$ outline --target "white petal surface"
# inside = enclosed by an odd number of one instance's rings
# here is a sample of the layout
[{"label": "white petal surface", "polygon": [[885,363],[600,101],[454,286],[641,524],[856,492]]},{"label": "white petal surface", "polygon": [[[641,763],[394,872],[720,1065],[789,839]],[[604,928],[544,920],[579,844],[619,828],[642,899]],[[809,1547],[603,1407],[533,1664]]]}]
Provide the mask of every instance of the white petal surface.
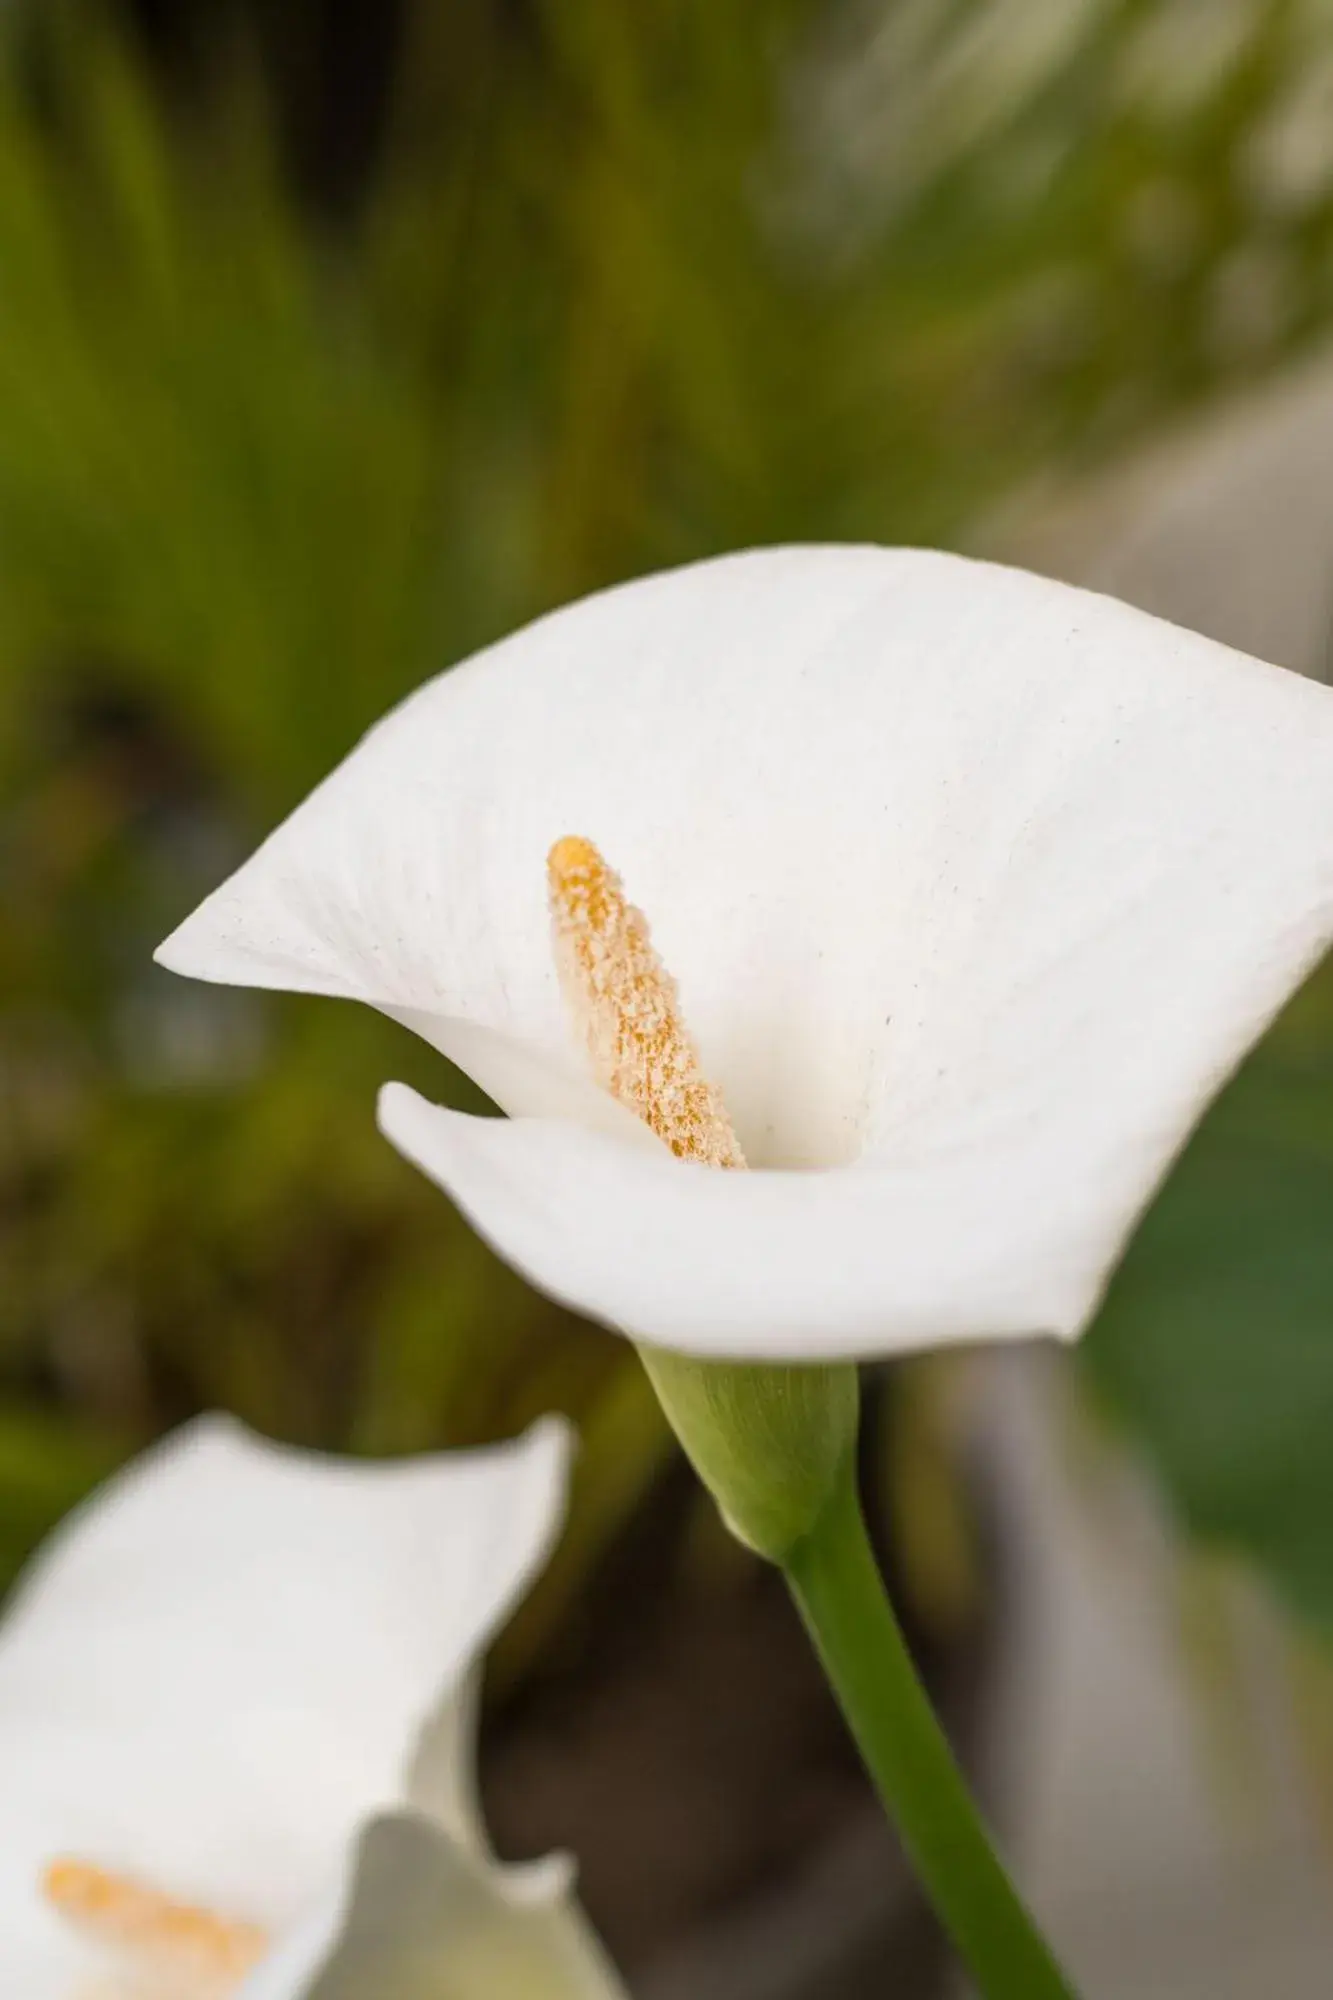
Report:
[{"label": "white petal surface", "polygon": [[[570,607],[428,686],[383,724],[161,951],[165,964],[201,976],[369,999],[427,1035],[533,1126],[471,1131],[389,1108],[390,1129],[536,1281],[610,1321],[702,1353],[863,1353],[945,1337],[1079,1328],[1130,1225],[1205,1102],[1333,934],[1333,695],[1112,602],[1019,572],[916,551],[809,549],[760,552],[654,578]],[[544,899],[545,851],[568,832],[594,839],[644,911],[753,1166],[856,1169],[812,1181],[755,1174],[742,1189],[663,1168],[585,1076],[556,993]],[[590,1145],[575,1127],[597,1124],[615,1149]]]},{"label": "white petal surface", "polygon": [[246,1979],[234,2000],[307,2000],[322,1969],[327,1965],[339,1941],[347,1913],[348,1889],[346,1876],[354,1862],[355,1849],[351,1850],[337,1889],[318,1898],[305,1916],[283,1935],[255,1972]]},{"label": "white petal surface", "polygon": [[247,1984],[238,2000],[425,2000],[616,2000],[624,1990],[569,1893],[571,1869],[557,1862],[531,1870],[502,1868],[471,1855],[438,1826],[418,1813],[384,1815],[369,1826],[360,1839],[349,1879],[334,1899]]},{"label": "white petal surface", "polygon": [[380,1129],[458,1201],[478,1229],[535,1282],[574,1308],[658,1345],[707,1356],[799,1360],[831,1354],[862,1355],[977,1338],[1077,1332],[1086,1306],[1085,1274],[1106,1251],[1088,1236],[1088,1214],[1074,1187],[1048,1188],[1045,1161],[1015,1154],[1001,1184],[985,1159],[915,1156],[824,1171],[726,1173],[625,1147],[606,1135],[558,1121],[476,1119],[432,1105],[402,1085],[389,1085],[381,1097]]},{"label": "white petal surface", "polygon": [[284,1932],[310,1908],[366,1815],[404,1798],[422,1726],[457,1686],[547,1550],[561,1512],[568,1439],[563,1424],[545,1423],[507,1447],[369,1466],[271,1446],[224,1419],[193,1424],[135,1463],[57,1532],[22,1584],[0,1632],[0,1920],[6,1981],[27,2000],[70,2000],[75,1970],[94,1964],[41,1902],[36,1885],[45,1862],[65,1854],[141,1879],[167,1895]]}]

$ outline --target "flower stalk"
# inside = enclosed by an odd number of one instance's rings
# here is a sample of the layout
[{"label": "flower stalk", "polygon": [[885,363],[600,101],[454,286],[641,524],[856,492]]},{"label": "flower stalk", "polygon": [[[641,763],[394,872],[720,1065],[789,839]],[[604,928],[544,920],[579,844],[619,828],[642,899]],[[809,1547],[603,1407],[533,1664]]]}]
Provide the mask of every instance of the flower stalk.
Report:
[{"label": "flower stalk", "polygon": [[784,1566],[787,1582],[860,1753],[934,1909],[986,2000],[1075,2000],[1071,1988],[996,1853],[956,1760],[917,1675],[871,1548],[850,1456],[826,1508],[807,1537],[789,1552]]},{"label": "flower stalk", "polygon": [[785,1367],[703,1362],[645,1345],[638,1352],[670,1425],[736,1539],[779,1566],[827,1509],[843,1463],[854,1448],[859,1417],[859,1382],[854,1365]]}]

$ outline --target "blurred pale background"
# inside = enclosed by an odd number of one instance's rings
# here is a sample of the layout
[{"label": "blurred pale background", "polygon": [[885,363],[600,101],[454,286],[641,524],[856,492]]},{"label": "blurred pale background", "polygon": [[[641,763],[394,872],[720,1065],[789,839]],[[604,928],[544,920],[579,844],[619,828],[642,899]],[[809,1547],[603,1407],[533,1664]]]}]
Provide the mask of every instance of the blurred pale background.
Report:
[{"label": "blurred pale background", "polygon": [[[276,1436],[386,1453],[498,1436],[556,1404],[585,1431],[577,1508],[563,1555],[495,1659],[485,1760],[493,1820],[510,1849],[577,1848],[588,1903],[645,2000],[841,2000],[944,1992],[939,1947],[880,1831],[775,1586],[723,1542],[682,1475],[626,1351],[530,1296],[373,1134],[372,1090],[389,1073],[465,1102],[463,1084],[386,1022],[335,1005],[188,989],[150,966],[151,945],[401,692],[541,608],[635,572],[758,541],[868,537],[992,552],[1092,583],[1311,674],[1333,659],[1333,213],[1333,6],[1326,0],[636,0],[251,0],[6,0],[0,30],[0,1554],[8,1578],[41,1533],[119,1457],[198,1407],[223,1404]],[[1321,973],[1228,1092],[1157,1205],[1081,1354],[901,1368],[878,1384],[867,1461],[888,1563],[934,1686],[1043,1912],[1094,2000],[1315,1994],[1329,1985],[1333,1734],[1333,979]]]}]

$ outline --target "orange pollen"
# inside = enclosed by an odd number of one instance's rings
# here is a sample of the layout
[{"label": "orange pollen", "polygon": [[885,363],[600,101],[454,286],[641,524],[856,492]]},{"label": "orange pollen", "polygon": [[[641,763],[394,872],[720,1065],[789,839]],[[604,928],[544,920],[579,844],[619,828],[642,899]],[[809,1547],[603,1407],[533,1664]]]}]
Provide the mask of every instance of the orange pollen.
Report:
[{"label": "orange pollen", "polygon": [[677,1156],[724,1168],[743,1168],[746,1162],[718,1089],[706,1079],[680,1011],[675,985],[653,948],[647,919],[626,899],[621,881],[591,841],[570,835],[554,843],[546,860],[557,969],[568,1013],[582,1034],[598,1082],[649,1126]]},{"label": "orange pollen", "polygon": [[252,1970],[270,1946],[266,1932],[255,1926],[225,1919],[203,1909],[175,1902],[140,1883],[77,1859],[61,1858],[48,1865],[41,1880],[44,1896],[59,1914],[96,1941],[128,1953],[148,1956],[173,1968],[222,1983],[220,1992]]}]

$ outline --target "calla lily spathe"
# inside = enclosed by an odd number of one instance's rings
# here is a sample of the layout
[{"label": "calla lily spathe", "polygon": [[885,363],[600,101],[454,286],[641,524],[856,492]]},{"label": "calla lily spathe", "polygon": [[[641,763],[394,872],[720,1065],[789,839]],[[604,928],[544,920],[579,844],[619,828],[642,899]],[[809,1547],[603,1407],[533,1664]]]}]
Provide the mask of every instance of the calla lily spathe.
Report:
[{"label": "calla lily spathe", "polygon": [[[413,1027],[472,1075],[511,1119],[465,1118],[393,1085],[382,1100],[382,1127],[537,1285],[636,1337],[703,1356],[788,1359],[858,1356],[958,1339],[1081,1331],[1127,1234],[1204,1105],[1333,937],[1333,693],[1113,602],[1017,571],[919,551],[799,547],[740,555],[636,582],[557,612],[426,686],[373,730],[321,787],[160,949],[162,963],[197,977],[360,998]],[[721,1173],[675,1159],[593,1080],[561,1006],[544,899],[547,850],[570,834],[595,842],[649,921],[707,1075],[721,1090],[751,1172]]]},{"label": "calla lily spathe", "polygon": [[500,1448],[371,1466],[271,1446],[224,1419],[198,1421],[140,1459],[59,1530],[32,1567],[0,1629],[0,1948],[4,1989],[28,2000],[331,2000],[354,1991],[384,2000],[492,2000],[497,1990],[535,2000],[613,2000],[619,1988],[570,1899],[562,1860],[506,1869],[488,1858],[470,1800],[469,1679],[489,1638],[544,1557],[562,1512],[568,1436],[555,1420]]}]

